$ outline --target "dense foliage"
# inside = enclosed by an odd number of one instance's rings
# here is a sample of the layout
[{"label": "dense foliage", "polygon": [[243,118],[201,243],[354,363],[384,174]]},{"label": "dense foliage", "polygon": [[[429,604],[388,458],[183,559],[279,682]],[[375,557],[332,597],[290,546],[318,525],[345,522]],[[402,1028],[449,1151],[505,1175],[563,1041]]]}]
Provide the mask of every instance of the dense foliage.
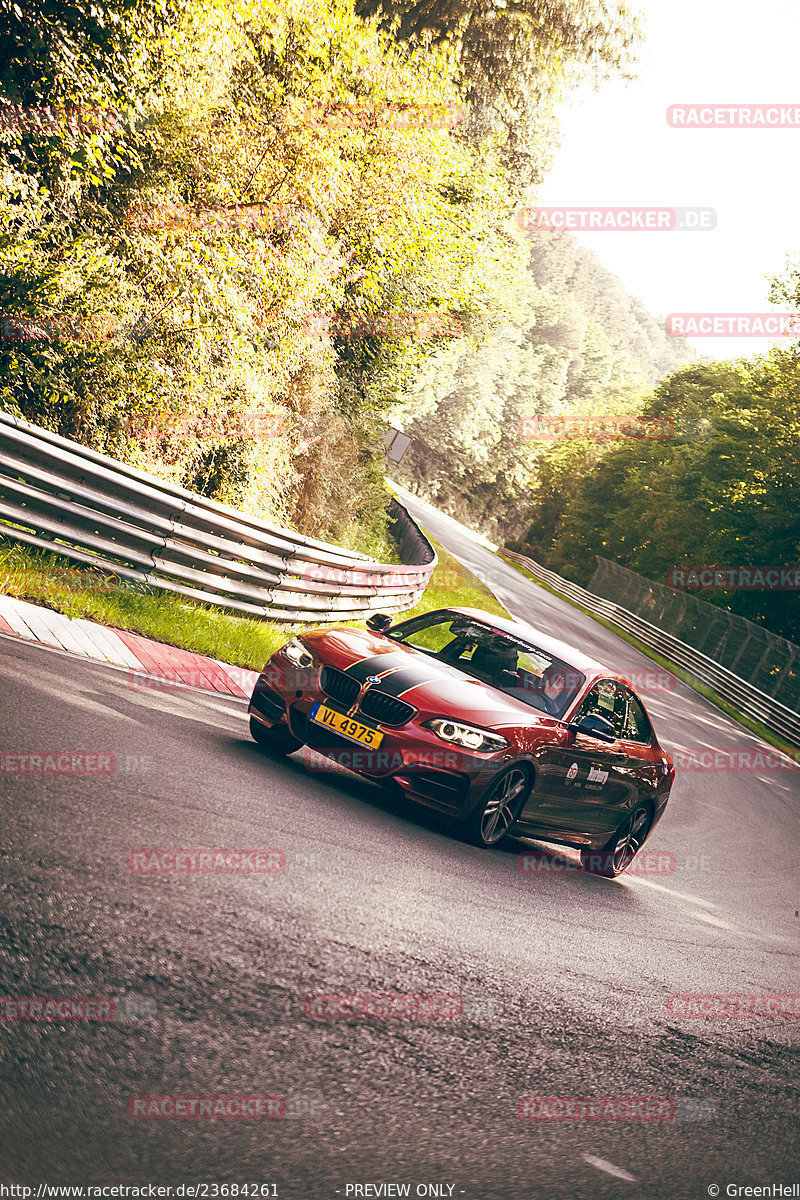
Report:
[{"label": "dense foliage", "polygon": [[480,138],[491,131],[499,137],[503,161],[513,179],[521,188],[540,181],[555,132],[553,106],[565,87],[586,69],[597,78],[624,71],[640,33],[638,21],[621,0],[400,0],[356,0],[359,13],[379,15],[396,36],[414,46],[431,39],[434,44],[448,44],[455,50],[459,87],[465,100],[470,133]]},{"label": "dense foliage", "polygon": [[[530,491],[528,512],[508,542],[581,583],[590,581],[599,554],[663,583],[674,581],[673,568],[752,568],[794,570],[800,565],[800,350],[792,342],[764,354],[733,362],[705,362],[684,366],[665,378],[643,404],[643,420],[668,434],[659,438],[622,439],[599,446],[575,439],[562,441],[539,465]],[[697,591],[698,595],[800,643],[800,606],[796,589],[766,584]],[[769,299],[791,312],[800,309],[800,265],[789,261],[785,275],[773,281]]]},{"label": "dense foliage", "polygon": [[566,233],[542,233],[531,240],[528,270],[517,289],[510,321],[495,334],[470,347],[456,345],[430,362],[394,414],[398,424],[415,439],[400,467],[399,478],[501,540],[518,537],[531,509],[532,489],[539,499],[538,519],[546,525],[549,543],[574,485],[606,449],[620,427],[642,410],[652,381],[693,356],[684,342],[667,337],[661,325],[592,254]]},{"label": "dense foliage", "polygon": [[621,280],[604,266],[595,253],[583,246],[570,233],[554,230],[532,237],[529,270],[537,286],[559,296],[567,296],[575,302],[583,316],[602,331],[612,351],[624,355],[649,384],[653,384],[694,356],[685,341],[667,335],[664,322],[649,312],[642,300],[629,294]]},{"label": "dense foliage", "polygon": [[[666,337],[664,328],[594,257],[566,234],[539,234],[532,243],[528,281],[519,291],[513,323],[469,351],[459,346],[430,366],[395,415],[398,423],[416,438],[398,473],[403,481],[496,538],[585,585],[592,579],[598,554],[666,584],[673,568],[798,567],[800,558],[800,354],[794,345],[733,363],[696,362],[684,342]],[[701,596],[800,642],[800,610],[796,591],[761,587],[702,590]],[[774,282],[770,299],[791,311],[800,309],[800,267],[790,264],[784,277]]]},{"label": "dense foliage", "polygon": [[[531,520],[521,540],[533,546],[555,568],[584,583],[593,575],[597,553],[665,583],[672,567],[796,567],[800,562],[800,359],[794,349],[779,349],[751,360],[687,366],[664,380],[646,406],[646,413],[675,422],[675,436],[661,440],[622,441],[610,447],[594,466],[572,482],[569,494],[555,482],[561,509],[556,523],[547,520],[547,505],[554,486],[537,494]],[[710,590],[698,594],[800,642],[800,615],[797,591],[762,588],[755,590]]]},{"label": "dense foliage", "polygon": [[[0,312],[0,402],[7,409],[194,488],[318,535],[380,548],[385,523],[382,436],[387,412],[441,348],[472,344],[507,320],[514,291],[525,270],[525,243],[512,218],[522,187],[502,124],[477,122],[478,100],[467,81],[476,16],[439,13],[436,32],[408,31],[382,13],[357,15],[349,0],[35,0],[23,9],[4,0],[0,6]],[[622,14],[607,22],[561,16],[555,24],[527,22],[516,60],[505,63],[504,96],[540,72],[541,91],[515,125],[540,173],[550,151],[553,95],[583,64],[619,62],[633,35]],[[511,9],[496,30],[498,54],[507,41]],[[451,18],[453,38],[438,37]]]}]

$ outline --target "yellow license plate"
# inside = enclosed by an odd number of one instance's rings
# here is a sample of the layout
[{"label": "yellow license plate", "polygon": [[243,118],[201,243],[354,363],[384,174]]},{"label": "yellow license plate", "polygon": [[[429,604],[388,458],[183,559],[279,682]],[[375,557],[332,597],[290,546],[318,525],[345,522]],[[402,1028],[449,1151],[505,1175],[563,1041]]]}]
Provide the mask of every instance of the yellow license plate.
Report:
[{"label": "yellow license plate", "polygon": [[330,728],[345,737],[361,744],[375,748],[379,746],[383,739],[383,734],[379,731],[328,708],[320,703],[316,703],[310,711],[310,718],[316,723]]}]

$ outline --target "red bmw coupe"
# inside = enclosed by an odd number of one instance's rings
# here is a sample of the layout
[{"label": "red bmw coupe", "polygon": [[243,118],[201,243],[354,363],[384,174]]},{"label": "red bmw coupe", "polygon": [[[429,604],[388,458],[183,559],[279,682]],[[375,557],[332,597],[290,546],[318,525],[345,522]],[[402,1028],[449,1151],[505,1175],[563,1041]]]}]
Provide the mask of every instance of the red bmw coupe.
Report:
[{"label": "red bmw coupe", "polygon": [[665,811],[674,775],[673,761],[660,746],[643,703],[619,674],[522,622],[463,608],[440,609],[396,624],[386,613],[369,617],[366,628],[320,628],[291,639],[270,658],[256,684],[249,707],[251,733],[258,743],[284,755],[308,746],[369,779],[401,789],[411,799],[456,819],[464,835],[479,846],[494,846],[507,834],[533,837],[579,848],[585,870],[613,878],[628,867]]}]

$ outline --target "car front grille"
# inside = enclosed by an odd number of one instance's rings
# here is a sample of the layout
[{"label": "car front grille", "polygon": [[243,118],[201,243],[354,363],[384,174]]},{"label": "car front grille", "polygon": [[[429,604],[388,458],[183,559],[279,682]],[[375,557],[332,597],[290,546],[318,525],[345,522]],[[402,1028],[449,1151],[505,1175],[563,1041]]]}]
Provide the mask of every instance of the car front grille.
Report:
[{"label": "car front grille", "polygon": [[326,665],[321,670],[320,685],[323,691],[327,696],[345,706],[346,710],[350,708],[357,698],[359,690],[359,685],[357,681],[336,668]]},{"label": "car front grille", "polygon": [[375,720],[384,725],[399,727],[409,722],[418,710],[408,702],[371,687],[363,694],[359,706],[360,713]]},{"label": "car front grille", "polygon": [[[358,710],[360,714],[384,725],[398,727],[407,723],[418,712],[414,706],[377,688],[370,688],[362,694]],[[348,711],[358,699],[360,688],[359,682],[337,668],[326,665],[321,670],[320,685],[325,695]]]}]

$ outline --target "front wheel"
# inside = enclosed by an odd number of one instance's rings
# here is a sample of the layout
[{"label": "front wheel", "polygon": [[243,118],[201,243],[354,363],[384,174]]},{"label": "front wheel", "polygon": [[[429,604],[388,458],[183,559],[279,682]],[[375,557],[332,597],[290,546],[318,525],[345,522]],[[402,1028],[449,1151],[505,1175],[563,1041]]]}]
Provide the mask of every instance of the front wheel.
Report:
[{"label": "front wheel", "polygon": [[629,866],[645,841],[651,825],[651,816],[649,807],[644,804],[638,806],[624,822],[602,850],[581,849],[581,860],[583,868],[587,872],[609,878],[615,878]]},{"label": "front wheel", "polygon": [[532,787],[532,781],[527,770],[519,766],[512,766],[499,774],[489,787],[483,799],[465,825],[464,834],[468,840],[481,847],[492,847],[500,842],[517,820]]},{"label": "front wheel", "polygon": [[294,737],[286,726],[281,723],[268,728],[251,716],[249,725],[251,735],[256,742],[263,747],[276,753],[287,755],[299,749],[304,744]]}]

